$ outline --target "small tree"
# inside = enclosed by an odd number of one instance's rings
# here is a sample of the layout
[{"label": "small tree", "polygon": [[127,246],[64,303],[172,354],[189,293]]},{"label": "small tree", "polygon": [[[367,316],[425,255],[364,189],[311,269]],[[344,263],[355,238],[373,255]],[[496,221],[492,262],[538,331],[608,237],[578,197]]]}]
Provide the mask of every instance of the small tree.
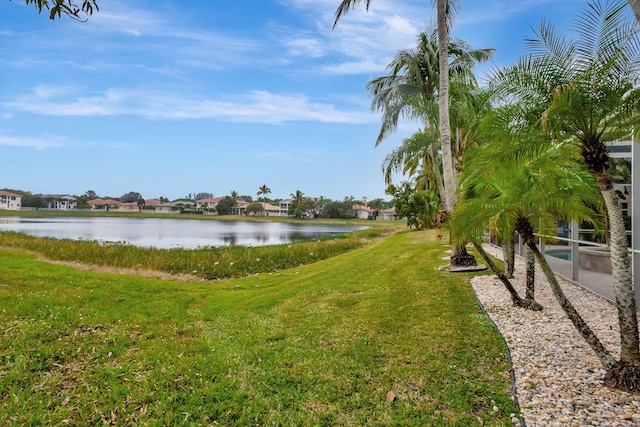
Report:
[{"label": "small tree", "polygon": [[213,193],[205,192],[199,192],[194,195],[194,199],[197,200],[199,200],[209,198],[213,198],[214,196],[214,194]]},{"label": "small tree", "polygon": [[390,185],[385,192],[393,197],[392,203],[395,209],[395,216],[398,218],[406,218],[408,227],[416,227],[417,229],[432,228],[436,225],[436,218],[441,207],[440,200],[438,193],[432,190],[428,191],[417,191],[410,183],[405,181],[398,186]]},{"label": "small tree", "polygon": [[127,193],[120,197],[119,200],[124,203],[131,203],[136,202],[136,204],[138,200],[142,198],[141,194],[137,192],[131,192]]},{"label": "small tree", "polygon": [[288,214],[293,216],[297,218],[307,217],[312,216],[313,210],[315,205],[315,201],[311,198],[303,197],[298,200],[295,200],[289,207]]},{"label": "small tree", "polygon": [[99,198],[99,197],[95,191],[91,190],[87,190],[85,193],[87,200],[91,200]]},{"label": "small tree", "polygon": [[248,204],[245,210],[246,215],[252,214],[254,216],[257,214],[263,214],[265,209],[264,208],[263,204],[259,202],[253,202]]},{"label": "small tree", "polygon": [[225,198],[219,201],[216,205],[216,210],[219,215],[227,215],[231,214],[231,211],[233,207],[237,203],[235,198],[228,196],[225,197]]},{"label": "small tree", "polygon": [[352,209],[353,207],[354,201],[350,199],[346,199],[342,201],[332,201],[325,203],[323,211],[323,217],[328,218],[332,218],[351,219],[356,217],[356,212]]},{"label": "small tree", "polygon": [[41,208],[44,204],[44,200],[42,196],[42,195],[37,194],[37,195],[30,194],[32,193],[27,192],[27,193],[22,194],[22,201],[21,203],[23,207]]}]

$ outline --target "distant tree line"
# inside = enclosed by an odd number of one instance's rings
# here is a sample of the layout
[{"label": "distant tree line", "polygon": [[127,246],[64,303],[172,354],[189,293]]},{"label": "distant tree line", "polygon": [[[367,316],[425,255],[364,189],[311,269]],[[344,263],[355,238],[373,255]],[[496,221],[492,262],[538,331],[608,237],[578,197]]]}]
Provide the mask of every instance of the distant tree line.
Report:
[{"label": "distant tree line", "polygon": [[[333,200],[323,196],[315,197],[306,197],[299,189],[295,192],[291,194],[288,214],[297,218],[312,217],[347,219],[356,218],[356,213],[353,209],[353,205],[366,205],[377,212],[387,209],[404,202],[395,200],[387,201],[381,198],[372,199],[368,202],[366,198],[358,199],[348,195],[341,200]],[[258,215],[263,214],[265,204],[279,205],[283,199],[265,197],[271,191],[266,187],[261,189],[269,191],[259,193],[259,201],[254,199],[251,195],[241,195],[234,190],[216,204],[215,212],[221,215],[228,215],[232,213],[232,209],[240,200],[248,203],[245,209],[245,214]],[[76,209],[87,209],[91,208],[87,201],[98,199],[110,199],[117,200],[123,203],[137,203],[141,209],[145,206],[146,200],[140,192],[132,191],[125,193],[119,197],[106,195],[102,196],[98,194],[93,190],[88,190],[81,195],[71,195],[76,200]],[[42,194],[34,194],[28,191],[4,188],[4,190],[19,194],[22,198],[22,207],[44,208],[53,197]],[[214,194],[210,192],[196,192],[188,194],[183,198],[173,200],[174,203],[178,203],[182,209],[195,210],[197,200],[213,198]],[[162,204],[171,200],[162,196],[158,198]],[[400,217],[409,217],[404,209]]]}]

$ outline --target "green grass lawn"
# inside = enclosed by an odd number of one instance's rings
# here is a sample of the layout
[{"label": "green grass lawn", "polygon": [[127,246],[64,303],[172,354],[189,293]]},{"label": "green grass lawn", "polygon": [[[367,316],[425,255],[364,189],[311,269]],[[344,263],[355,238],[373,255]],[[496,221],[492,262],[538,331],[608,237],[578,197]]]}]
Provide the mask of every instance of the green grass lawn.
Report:
[{"label": "green grass lawn", "polygon": [[[22,252],[0,249],[0,425],[255,425],[365,425],[454,426],[511,424],[509,414],[516,411],[510,395],[509,367],[505,349],[493,325],[479,308],[466,275],[440,271],[447,246],[431,232],[403,232],[341,255],[298,268],[214,282],[179,282],[83,271],[44,262]],[[393,403],[386,400],[388,390],[397,395]]]}]

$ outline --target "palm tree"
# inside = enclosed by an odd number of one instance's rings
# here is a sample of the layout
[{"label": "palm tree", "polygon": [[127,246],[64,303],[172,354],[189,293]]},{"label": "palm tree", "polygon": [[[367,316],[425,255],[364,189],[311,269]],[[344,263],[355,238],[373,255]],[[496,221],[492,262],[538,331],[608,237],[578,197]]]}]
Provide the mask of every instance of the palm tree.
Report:
[{"label": "palm tree", "polygon": [[295,203],[299,203],[302,199],[304,195],[304,193],[300,190],[296,190],[295,193],[291,193],[290,196],[294,201]]},{"label": "palm tree", "polygon": [[146,202],[142,196],[139,196],[136,202],[140,213],[142,211],[146,204]]},{"label": "palm tree", "polygon": [[[606,369],[611,369],[615,361],[565,296],[548,264],[537,248],[534,230],[545,235],[553,235],[556,231],[556,218],[585,222],[598,223],[600,218],[593,208],[602,204],[595,179],[583,165],[575,161],[576,147],[544,142],[544,147],[529,158],[514,158],[511,145],[500,141],[496,144],[478,149],[472,158],[468,159],[465,170],[461,176],[461,200],[451,219],[452,232],[457,240],[478,242],[488,223],[493,234],[510,236],[517,231],[542,268],[556,298],[570,319],[592,348]],[[541,308],[534,300],[533,283],[527,283],[526,296],[523,301],[505,277],[501,277],[501,272],[496,272],[511,294],[514,305],[537,309]],[[492,268],[496,268],[477,242],[477,248]],[[547,197],[551,191],[556,197]]]},{"label": "palm tree", "polygon": [[291,215],[295,215],[293,216],[298,217],[302,214],[301,213],[299,209],[301,207],[301,203],[303,199],[304,193],[300,190],[296,190],[295,193],[291,193],[290,196],[292,200],[292,202],[289,207],[288,214]]},{"label": "palm tree", "polygon": [[[438,36],[436,30],[419,34],[417,48],[412,50],[400,50],[387,67],[389,74],[375,79],[368,83],[367,88],[372,98],[372,109],[382,112],[382,124],[376,143],[376,147],[390,134],[397,129],[399,117],[423,120],[427,129],[418,133],[417,138],[425,142],[425,147],[433,160],[432,164],[435,176],[439,183],[438,189],[444,205],[447,196],[444,184],[441,179],[440,162],[437,153],[438,135],[437,131],[438,113],[438,93],[439,69]],[[453,91],[457,100],[469,100],[467,94],[477,86],[472,71],[473,64],[491,59],[493,49],[474,50],[464,41],[457,39],[449,39],[447,58],[451,59],[450,70]],[[455,175],[452,179],[455,185]],[[460,113],[455,117],[461,117]]]},{"label": "palm tree", "polygon": [[271,191],[269,187],[268,188],[266,184],[259,187],[259,191],[257,193],[258,198],[261,194],[263,197],[263,208],[265,207],[266,199],[266,195],[271,193]]},{"label": "palm tree", "polygon": [[608,370],[608,384],[630,390],[640,390],[640,354],[636,306],[632,280],[631,265],[622,211],[616,197],[609,172],[609,158],[606,142],[627,137],[634,129],[639,129],[640,117],[637,112],[640,107],[640,77],[638,67],[640,63],[640,40],[637,23],[626,14],[626,2],[620,0],[608,2],[604,7],[596,0],[591,0],[579,15],[574,27],[578,37],[574,40],[560,37],[551,24],[543,22],[534,39],[527,42],[531,53],[520,59],[517,64],[496,73],[492,78],[492,85],[505,101],[514,101],[531,106],[523,119],[537,124],[552,137],[565,144],[575,144],[580,147],[582,159],[596,178],[606,207],[614,288],[619,316],[621,339],[620,359],[614,368]]},{"label": "palm tree", "polygon": [[[439,125],[441,146],[443,162],[444,187],[447,194],[444,194],[443,204],[450,212],[455,204],[455,183],[454,172],[451,154],[451,133],[449,119],[449,53],[448,49],[449,43],[449,27],[454,13],[461,0],[431,0],[436,4],[437,16],[438,50],[438,77]],[[354,7],[360,4],[360,0],[342,0],[335,13],[334,28],[341,17]],[[365,0],[366,10],[370,7],[371,0]]]},{"label": "palm tree", "polygon": [[82,0],[81,4],[77,5],[75,0],[51,0],[51,5],[48,0],[25,0],[27,5],[34,4],[39,14],[43,10],[48,10],[50,19],[60,18],[62,14],[64,14],[74,19],[82,21],[87,19],[93,14],[94,8],[97,12],[99,10],[97,0]]},{"label": "palm tree", "polygon": [[392,184],[394,174],[399,172],[410,177],[418,173],[417,184],[417,189],[422,190],[428,190],[435,181],[438,191],[442,194],[444,190],[441,173],[438,167],[434,167],[433,164],[438,164],[438,158],[433,155],[431,150],[435,145],[436,141],[432,140],[431,133],[423,130],[419,130],[410,137],[404,139],[401,145],[390,152],[385,158],[382,165],[382,170],[385,180],[387,186]]}]

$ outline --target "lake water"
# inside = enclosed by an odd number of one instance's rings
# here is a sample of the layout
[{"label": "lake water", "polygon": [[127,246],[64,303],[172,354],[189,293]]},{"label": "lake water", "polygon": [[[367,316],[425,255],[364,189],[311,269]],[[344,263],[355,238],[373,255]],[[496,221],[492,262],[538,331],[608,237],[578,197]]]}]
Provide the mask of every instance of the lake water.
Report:
[{"label": "lake water", "polygon": [[356,231],[367,227],[312,224],[292,224],[277,222],[195,220],[155,218],[125,218],[79,217],[37,218],[0,217],[0,231],[11,231],[39,237],[50,237],[58,239],[93,240],[108,242],[123,242],[140,247],[171,248],[181,248],[192,249],[200,247],[238,245],[257,246],[281,244],[304,240],[308,240]]}]

